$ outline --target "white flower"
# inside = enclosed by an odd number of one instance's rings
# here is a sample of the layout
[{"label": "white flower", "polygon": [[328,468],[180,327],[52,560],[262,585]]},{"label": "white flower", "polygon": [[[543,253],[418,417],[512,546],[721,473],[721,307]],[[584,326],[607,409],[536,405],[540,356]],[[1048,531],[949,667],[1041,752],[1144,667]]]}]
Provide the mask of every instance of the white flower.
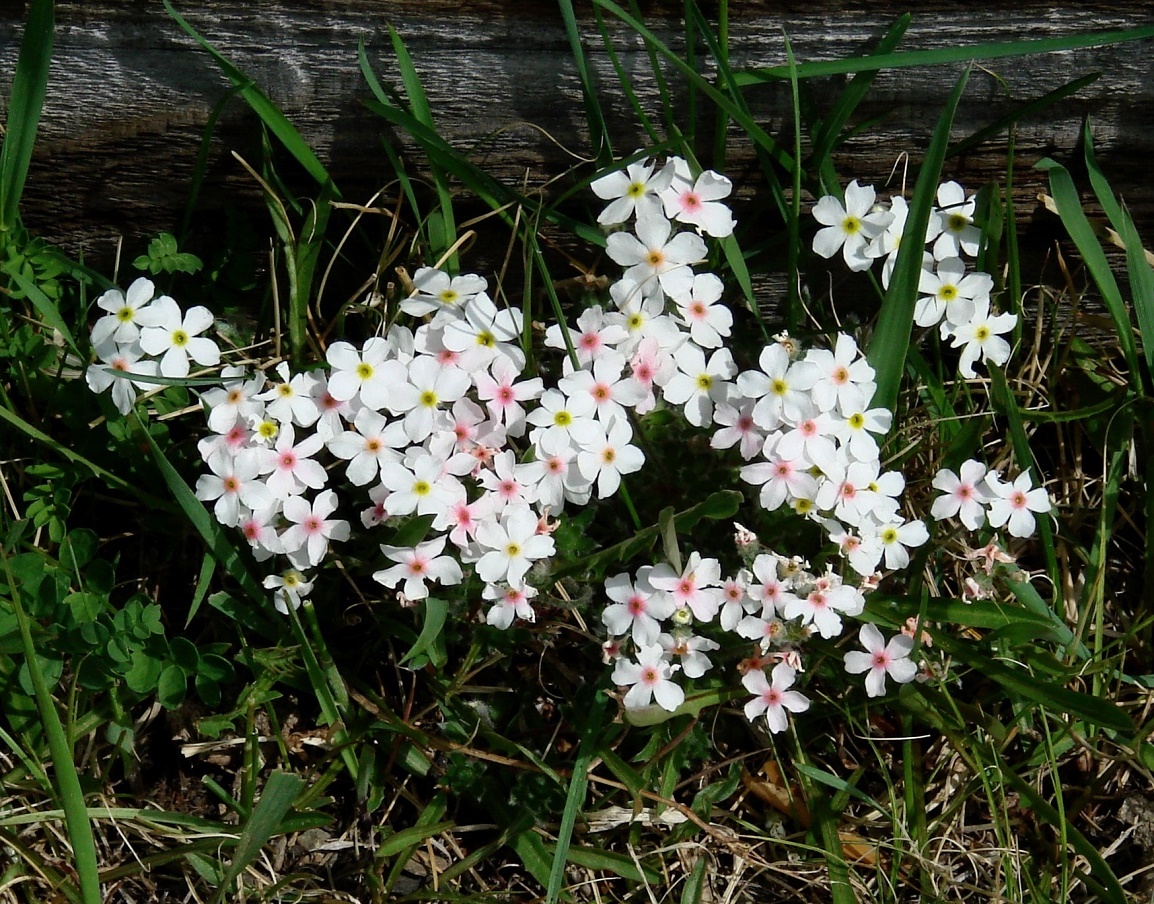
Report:
[{"label": "white flower", "polygon": [[823,349],[809,349],[804,360],[815,367],[815,378],[810,391],[812,399],[820,411],[827,412],[837,408],[843,415],[863,409],[868,403],[876,388],[874,381],[875,371],[864,357],[859,357],[857,344],[852,337],[844,333],[838,333],[834,351]]},{"label": "white flower", "polygon": [[708,638],[701,636],[661,633],[658,639],[666,657],[679,656],[682,673],[689,678],[698,678],[704,675],[713,665],[706,653],[720,648],[720,644]]},{"label": "white flower", "polygon": [[644,455],[638,447],[629,444],[632,437],[632,431],[627,420],[621,418],[609,421],[607,426],[598,422],[598,435],[582,443],[577,456],[577,468],[587,481],[597,483],[598,498],[606,498],[613,495],[620,486],[622,474],[629,474],[640,470],[645,460]]},{"label": "white flower", "polygon": [[664,649],[659,643],[639,648],[636,662],[623,658],[617,661],[611,680],[619,686],[629,686],[623,701],[628,710],[648,706],[653,698],[661,708],[673,712],[684,702],[684,690],[672,680],[672,673],[677,667],[670,664],[664,657]]},{"label": "white flower", "polygon": [[593,181],[590,186],[598,197],[611,202],[597,218],[600,225],[612,225],[625,222],[636,213],[638,216],[659,214],[662,205],[657,194],[669,185],[674,175],[674,168],[666,166],[655,172],[655,163],[638,161],[628,165],[625,169],[608,173]]},{"label": "white flower", "polygon": [[107,343],[96,349],[99,361],[88,366],[85,376],[87,384],[92,392],[101,393],[111,387],[113,403],[122,415],[127,415],[135,405],[137,388],[144,390],[154,388],[157,384],[130,379],[133,375],[154,376],[158,370],[157,361],[141,361],[142,350],[137,342],[124,347]]},{"label": "white flower", "polygon": [[273,590],[274,605],[277,611],[282,614],[287,614],[290,606],[294,610],[300,607],[302,601],[311,591],[313,587],[313,582],[307,581],[302,573],[295,569],[289,569],[279,576],[271,575],[266,577],[263,582],[264,587]]},{"label": "white flower", "polygon": [[473,274],[465,274],[452,278],[442,271],[427,267],[418,268],[413,278],[414,294],[400,303],[400,307],[403,312],[417,317],[436,312],[433,324],[439,326],[450,320],[461,317],[464,306],[479,293],[486,290],[487,284],[483,277]]},{"label": "white flower", "polygon": [[520,586],[507,584],[489,584],[485,585],[482,596],[486,599],[495,601],[486,614],[486,623],[501,630],[508,630],[516,616],[530,622],[535,621],[535,613],[529,601],[539,593],[535,588],[529,585]]},{"label": "white flower", "polygon": [[133,281],[126,294],[115,288],[106,291],[98,298],[96,303],[99,308],[109,312],[106,316],[99,318],[92,328],[91,341],[94,347],[101,347],[110,340],[120,345],[128,345],[138,341],[140,333],[138,316],[153,298],[154,286],[150,280],[142,277]]},{"label": "white flower", "polygon": [[317,379],[313,374],[302,373],[291,376],[288,363],[282,361],[275,369],[281,380],[255,398],[267,403],[265,409],[268,415],[283,424],[294,423],[306,427],[313,425],[319,418],[320,412],[312,393]]},{"label": "white flower", "polygon": [[693,342],[704,348],[719,348],[724,344],[723,337],[730,336],[733,319],[732,312],[724,305],[719,303],[723,293],[723,283],[714,273],[702,273],[695,276],[687,292],[675,294],[672,298],[678,308],[678,313],[688,326]]},{"label": "white flower", "polygon": [[688,163],[680,158],[671,158],[671,163],[675,171],[673,181],[661,194],[665,216],[676,221],[696,226],[707,234],[716,238],[723,238],[732,234],[735,225],[730,209],[720,201],[732,193],[732,183],[728,178],[710,170],[702,172],[694,181],[691,176]]},{"label": "white flower", "polygon": [[505,582],[514,585],[521,584],[526,573],[534,561],[552,556],[556,548],[552,537],[537,532],[539,520],[537,515],[527,507],[509,506],[498,521],[487,520],[478,527],[475,540],[486,551],[474,565],[479,578],[488,583]]},{"label": "white flower", "polygon": [[446,540],[444,536],[420,543],[414,547],[396,547],[382,544],[380,548],[383,554],[398,564],[374,573],[372,579],[388,587],[395,588],[401,581],[405,582],[401,592],[410,600],[425,599],[429,592],[425,582],[432,579],[443,585],[453,585],[461,582],[463,575],[460,565],[452,557],[440,555],[444,548]]},{"label": "white flower", "polygon": [[160,373],[166,377],[177,378],[187,377],[190,371],[189,358],[204,366],[210,367],[219,364],[220,352],[216,343],[200,334],[209,329],[214,321],[212,313],[204,306],[194,306],[183,314],[175,301],[164,295],[137,315],[137,322],[144,326],[139,339],[142,350],[151,355],[163,355],[160,364]]},{"label": "white flower", "polygon": [[671,237],[672,224],[660,214],[640,216],[635,225],[636,236],[621,232],[610,235],[607,240],[607,253],[612,260],[626,268],[625,277],[641,286],[648,296],[662,291],[667,295],[673,295],[687,290],[692,284],[693,275],[690,265],[705,258],[706,246],[701,237],[691,232],[681,232]]},{"label": "white flower", "polygon": [[957,515],[969,530],[978,530],[986,520],[984,505],[995,497],[986,484],[987,468],[972,458],[961,465],[960,474],[944,468],[937,472],[932,481],[933,487],[942,491],[943,495],[934,500],[931,510],[932,517],[939,520]]},{"label": "white flower", "polygon": [[1010,532],[1015,537],[1024,538],[1033,534],[1036,524],[1033,513],[1048,513],[1051,509],[1051,504],[1046,490],[1041,487],[1033,488],[1030,472],[1022,472],[1011,484],[996,480],[993,484],[987,476],[987,486],[991,488],[994,496],[990,503],[989,520],[991,526],[997,528],[1007,524]]},{"label": "white flower", "polygon": [[907,683],[913,680],[918,670],[917,665],[908,658],[914,647],[914,638],[901,634],[896,635],[887,643],[879,630],[873,624],[863,624],[859,632],[859,641],[867,652],[849,651],[844,656],[845,670],[851,674],[867,673],[865,681],[867,693],[871,698],[884,695],[887,674],[899,683]]},{"label": "white flower", "polygon": [[966,196],[964,190],[959,183],[953,181],[940,184],[937,193],[937,201],[940,208],[936,213],[939,232],[933,247],[933,257],[939,261],[951,257],[959,257],[963,252],[972,258],[977,255],[981,236],[980,230],[972,223],[976,207],[975,195]]},{"label": "white flower", "polygon": [[215,500],[214,514],[218,522],[229,527],[237,526],[242,517],[241,504],[251,511],[263,509],[273,504],[274,498],[268,487],[258,479],[258,466],[255,455],[250,449],[235,456],[218,455],[212,457],[208,463],[214,473],[200,475],[197,481],[195,492],[197,499],[206,502]]},{"label": "white flower", "polygon": [[337,496],[332,490],[325,490],[318,494],[311,504],[301,496],[293,496],[285,501],[283,510],[284,518],[292,524],[281,536],[285,551],[297,567],[303,567],[302,562],[312,566],[318,565],[327,551],[330,540],[343,541],[348,539],[350,532],[348,521],[328,518],[337,509]]},{"label": "white flower", "polygon": [[709,424],[712,418],[714,401],[726,401],[730,385],[727,381],[736,374],[737,370],[729,348],[722,348],[714,351],[707,362],[702,350],[693,344],[685,343],[673,355],[679,370],[663,388],[663,397],[669,404],[684,405],[685,419],[694,426],[703,427]]},{"label": "white flower", "polygon": [[752,670],[743,675],[742,683],[746,690],[754,694],[754,698],[745,704],[744,712],[747,719],[752,723],[761,715],[765,715],[770,732],[777,733],[786,729],[788,722],[786,711],[797,713],[807,711],[811,702],[800,692],[790,690],[796,679],[796,671],[784,663],[779,663],[772,669],[772,684],[761,669]]},{"label": "white flower", "polygon": [[952,337],[952,347],[964,346],[959,361],[959,371],[964,377],[971,378],[976,376],[972,366],[976,360],[990,361],[1001,366],[1007,361],[1011,351],[1009,343],[998,335],[1011,331],[1018,321],[1015,314],[991,315],[988,301],[979,299],[975,303],[975,309],[972,319],[951,329],[948,321],[941,323],[942,338]]},{"label": "white flower", "polygon": [[928,541],[928,531],[923,522],[919,520],[908,522],[891,522],[867,529],[863,526],[862,534],[864,539],[877,539],[882,545],[886,568],[893,570],[905,568],[909,563],[909,553],[907,547],[917,547]]},{"label": "white flower", "polygon": [[928,327],[938,324],[944,318],[955,327],[967,322],[973,317],[976,300],[985,299],[988,303],[994,280],[988,274],[980,272],[965,274],[965,263],[958,257],[948,257],[939,262],[936,273],[923,269],[920,274],[918,290],[922,295],[917,301],[914,314],[915,321],[919,326]]},{"label": "white flower", "polygon": [[389,357],[394,350],[388,339],[381,337],[372,337],[365,342],[363,348],[359,351],[348,342],[340,341],[331,344],[326,353],[326,359],[331,369],[328,384],[328,391],[337,401],[348,402],[359,396],[361,402],[368,407],[378,411],[386,408],[391,400],[393,387],[407,383],[408,369],[399,359]]},{"label": "white flower", "polygon": [[653,566],[642,566],[638,571],[636,581],[631,581],[628,573],[621,573],[605,580],[605,594],[614,602],[603,610],[601,618],[611,636],[630,634],[634,642],[640,647],[649,646],[659,641],[661,621],[672,615],[676,607],[670,594],[658,592],[648,581]]},{"label": "white flower", "polygon": [[868,244],[883,232],[892,215],[885,211],[873,211],[875,193],[872,186],[860,186],[855,179],[845,189],[845,206],[832,195],[822,196],[811,211],[816,220],[825,227],[816,233],[813,244],[814,252],[825,258],[830,258],[841,248],[846,265],[853,271],[863,271],[871,266],[873,259],[868,252]]},{"label": "white flower", "polygon": [[366,407],[358,411],[354,421],[354,430],[344,431],[327,442],[327,448],[334,456],[349,461],[345,476],[356,486],[366,485],[377,478],[382,464],[387,461],[400,461],[401,457],[396,447],[407,442],[408,438],[400,421],[389,422],[385,416],[370,408]]}]

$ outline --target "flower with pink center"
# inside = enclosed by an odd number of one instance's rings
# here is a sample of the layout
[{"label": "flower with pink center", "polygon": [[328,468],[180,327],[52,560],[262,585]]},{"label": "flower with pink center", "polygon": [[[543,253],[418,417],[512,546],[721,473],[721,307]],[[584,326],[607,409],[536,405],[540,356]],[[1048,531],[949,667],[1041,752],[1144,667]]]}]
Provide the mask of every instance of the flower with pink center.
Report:
[{"label": "flower with pink center", "polygon": [[635,236],[625,232],[617,232],[608,236],[606,249],[610,258],[626,269],[625,277],[640,285],[645,295],[652,296],[661,293],[672,295],[685,291],[692,284],[693,272],[690,265],[706,258],[707,249],[704,240],[692,232],[680,232],[673,236],[672,225],[664,216],[640,215],[634,225]]},{"label": "flower with pink center", "polygon": [[210,469],[214,468],[213,459],[219,456],[230,458],[238,454],[252,445],[253,437],[253,432],[246,424],[237,423],[225,434],[202,438],[198,443],[197,448],[202,458]]},{"label": "flower with pink center", "polygon": [[498,514],[504,510],[507,505],[533,505],[537,500],[537,486],[545,471],[544,464],[536,461],[518,464],[513,450],[506,450],[493,456],[491,469],[482,470],[477,477],[491,499],[491,511]]},{"label": "flower with pink center", "polygon": [[712,435],[711,447],[715,449],[731,448],[736,444],[743,459],[747,461],[755,457],[762,450],[766,437],[758,428],[752,416],[754,401],[741,398],[740,393],[733,391],[728,395],[729,401],[718,403],[714,409],[713,422],[722,427]]},{"label": "flower with pink center", "polygon": [[478,399],[484,402],[491,416],[497,421],[504,424],[509,435],[517,437],[525,433],[525,412],[521,403],[539,398],[544,390],[541,378],[518,381],[519,372],[509,360],[503,357],[494,360],[489,373],[474,374]]},{"label": "flower with pink center", "polygon": [[819,411],[828,412],[837,408],[843,415],[864,409],[872,397],[877,386],[874,382],[875,372],[864,357],[860,357],[856,341],[846,333],[839,333],[833,351],[822,349],[810,349],[804,359],[815,366],[817,375],[810,392]]},{"label": "flower with pink center", "polygon": [[908,658],[914,647],[914,638],[901,634],[896,635],[887,643],[879,630],[873,624],[863,624],[859,632],[859,641],[867,652],[851,651],[844,654],[844,667],[849,674],[866,673],[865,686],[870,698],[884,695],[887,674],[899,683],[907,683],[913,680],[917,673],[917,665]]},{"label": "flower with pink center", "polygon": [[724,338],[730,335],[733,321],[732,312],[723,304],[719,303],[723,293],[723,282],[713,273],[703,273],[695,276],[688,292],[673,296],[679,315],[688,327],[693,341],[702,348],[718,348],[724,344]]},{"label": "flower with pink center", "polygon": [[361,511],[361,523],[367,530],[377,526],[389,516],[384,503],[390,492],[388,488],[381,483],[369,490],[369,497],[374,506]]},{"label": "flower with pink center", "polygon": [[679,657],[682,673],[689,678],[700,678],[714,665],[706,654],[720,648],[720,644],[703,636],[685,634],[682,630],[673,634],[661,633],[658,640],[664,651],[666,658]]},{"label": "flower with pink center", "polygon": [[311,504],[302,496],[291,496],[284,502],[283,515],[291,524],[281,535],[282,544],[294,565],[299,568],[318,565],[326,553],[330,539],[341,542],[348,539],[350,532],[349,522],[328,517],[337,509],[337,496],[332,490],[325,490],[318,494]]},{"label": "flower with pink center", "polygon": [[585,394],[592,400],[594,416],[605,425],[614,419],[623,420],[627,418],[626,408],[633,408],[646,398],[646,390],[635,381],[621,379],[621,374],[626,362],[624,357],[615,351],[609,350],[581,369],[573,371],[559,381],[558,388],[571,399],[576,395]]},{"label": "flower with pink center", "polygon": [[971,459],[964,462],[957,474],[946,468],[939,470],[933,478],[932,486],[945,494],[935,499],[931,509],[932,517],[939,520],[957,515],[968,529],[976,530],[982,526],[986,517],[984,506],[995,497],[986,483],[987,469],[981,462]]},{"label": "flower with pink center", "polygon": [[576,320],[577,330],[570,329],[566,324],[554,324],[546,330],[545,346],[561,350],[568,350],[562,330],[566,331],[579,364],[586,365],[607,350],[626,340],[629,334],[622,325],[610,323],[600,305],[594,305],[584,310]]},{"label": "flower with pink center", "polygon": [[720,588],[721,576],[720,565],[717,559],[703,558],[696,551],[691,553],[680,575],[669,564],[661,563],[650,572],[649,581],[654,588],[669,593],[677,610],[688,608],[697,621],[710,622],[717,613],[722,603]]},{"label": "flower with pink center", "polygon": [[529,585],[490,583],[485,586],[482,594],[485,599],[494,601],[486,615],[486,623],[501,630],[508,630],[515,617],[531,623],[535,621],[536,614],[530,602],[538,593],[537,589]]},{"label": "flower with pink center", "polygon": [[753,574],[757,581],[750,584],[747,591],[752,599],[761,604],[761,615],[765,617],[783,613],[787,603],[798,599],[792,592],[792,584],[779,578],[777,556],[763,553],[756,557],[752,565]]},{"label": "flower with pink center", "polygon": [[840,615],[855,616],[861,613],[864,607],[864,597],[853,587],[844,585],[821,588],[813,587],[804,598],[797,598],[787,604],[783,614],[786,619],[800,618],[802,626],[812,624],[825,640],[838,636],[842,630],[842,621]]},{"label": "flower with pink center", "polygon": [[311,458],[323,445],[323,439],[315,433],[296,443],[293,423],[285,423],[272,449],[257,450],[260,473],[271,475],[265,480],[269,490],[277,499],[284,499],[302,492],[305,488],[320,489],[328,481],[323,465]]},{"label": "flower with pink center", "polygon": [[785,730],[788,724],[787,711],[797,713],[807,711],[811,702],[802,693],[790,690],[796,679],[796,671],[785,663],[779,663],[772,670],[772,683],[766,676],[764,670],[756,669],[747,672],[742,679],[743,687],[755,697],[744,705],[745,718],[752,722],[764,714],[770,733],[777,733]]},{"label": "flower with pink center", "polygon": [[645,414],[652,410],[656,404],[654,385],[665,385],[677,373],[677,366],[672,354],[662,348],[656,339],[646,338],[638,346],[630,362],[631,375],[629,379],[635,382],[642,390],[644,394],[642,398],[635,406],[636,414]]},{"label": "flower with pink center", "polygon": [[274,500],[269,488],[257,478],[258,466],[253,451],[248,451],[234,457],[214,456],[210,465],[213,473],[199,475],[195,490],[197,499],[206,502],[215,500],[214,514],[218,522],[229,527],[237,526],[242,516],[242,507],[250,511],[271,506]]},{"label": "flower with pink center", "polygon": [[710,170],[704,171],[694,180],[687,162],[680,158],[670,158],[676,174],[670,186],[661,192],[665,216],[680,222],[695,226],[712,237],[723,238],[732,234],[735,224],[729,207],[720,201],[732,193],[732,183],[728,178]]},{"label": "flower with pink center", "polygon": [[276,506],[269,506],[242,516],[237,526],[251,548],[256,561],[265,561],[273,555],[282,553],[283,549],[273,524],[278,514]]},{"label": "flower with pink center", "polygon": [[614,602],[604,609],[601,618],[611,636],[630,635],[639,648],[657,643],[661,630],[661,621],[671,616],[677,606],[668,594],[658,593],[648,580],[653,566],[641,566],[634,582],[627,573],[621,573],[605,580],[606,595]]},{"label": "flower with pink center", "polygon": [[659,642],[639,648],[636,661],[623,658],[617,661],[611,679],[617,686],[629,688],[622,701],[628,710],[649,706],[654,699],[662,709],[673,712],[685,701],[684,690],[672,680],[672,673],[679,668],[664,658],[664,650]]},{"label": "flower with pink center", "polygon": [[139,345],[121,346],[108,343],[96,349],[99,361],[89,366],[86,371],[86,382],[93,393],[102,393],[111,387],[113,403],[121,414],[126,415],[133,409],[136,399],[136,389],[148,390],[155,388],[157,384],[132,379],[132,375],[155,376],[158,372],[157,361],[140,361],[143,353]]},{"label": "flower with pink center", "polygon": [[452,503],[436,516],[432,526],[434,530],[449,531],[449,539],[460,549],[466,549],[483,520],[491,515],[491,506],[482,499],[471,503],[462,498]]},{"label": "flower with pink center", "polygon": [[265,379],[263,375],[250,376],[246,377],[246,371],[241,367],[227,366],[222,371],[223,385],[204,392],[200,396],[201,403],[208,408],[208,426],[213,432],[221,434],[227,433],[234,425],[245,420],[249,414],[254,412],[260,407],[255,397],[264,385]]},{"label": "flower with pink center", "polygon": [[739,472],[741,479],[751,484],[761,486],[759,501],[764,510],[773,511],[786,503],[801,499],[814,500],[817,490],[817,482],[809,472],[808,462],[787,459],[779,455],[774,449],[781,434],[770,434],[765,443],[766,461],[744,466]]},{"label": "flower with pink center", "polygon": [[408,600],[425,599],[429,593],[426,581],[435,581],[444,586],[461,583],[463,574],[459,563],[451,557],[441,555],[446,543],[445,537],[441,536],[418,544],[414,547],[398,547],[382,544],[380,548],[384,555],[398,564],[375,572],[372,578],[386,587],[395,588],[403,580],[404,585],[401,591]]},{"label": "flower with pink center", "polygon": [[1001,482],[994,473],[994,482],[987,475],[986,482],[995,495],[990,503],[989,524],[996,529],[1008,524],[1009,533],[1016,537],[1023,538],[1031,536],[1036,528],[1034,513],[1042,514],[1051,511],[1051,504],[1046,490],[1042,487],[1033,488],[1030,472],[1023,472],[1011,483]]},{"label": "flower with pink center", "polygon": [[750,596],[748,590],[752,575],[747,569],[742,569],[735,575],[727,578],[722,582],[720,595],[722,600],[719,619],[719,623],[724,630],[731,631],[735,629],[743,617],[759,606]]},{"label": "flower with pink center", "polygon": [[830,415],[822,413],[799,421],[794,428],[784,433],[775,448],[775,453],[782,458],[804,462],[818,467],[826,474],[836,468],[837,462],[836,448],[832,438],[835,428],[834,422]]}]

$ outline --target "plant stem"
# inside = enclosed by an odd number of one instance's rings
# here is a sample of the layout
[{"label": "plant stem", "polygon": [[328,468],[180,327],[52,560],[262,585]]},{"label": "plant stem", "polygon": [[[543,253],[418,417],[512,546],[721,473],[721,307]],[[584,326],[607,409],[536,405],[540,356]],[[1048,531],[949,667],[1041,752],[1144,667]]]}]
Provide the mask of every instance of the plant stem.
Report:
[{"label": "plant stem", "polygon": [[102,904],[95,841],[71,747],[42,670],[32,635],[30,619],[24,609],[6,550],[0,548],[0,553],[13,607],[18,623],[24,653],[39,712],[46,733],[57,782],[57,793],[64,813],[66,826],[74,857],[82,901],[86,904]]}]

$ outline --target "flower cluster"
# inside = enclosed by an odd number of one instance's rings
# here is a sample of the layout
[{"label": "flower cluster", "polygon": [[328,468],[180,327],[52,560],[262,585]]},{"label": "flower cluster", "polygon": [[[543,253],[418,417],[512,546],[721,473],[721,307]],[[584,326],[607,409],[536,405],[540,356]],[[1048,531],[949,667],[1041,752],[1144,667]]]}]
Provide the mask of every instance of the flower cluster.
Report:
[{"label": "flower cluster", "polygon": [[[972,258],[978,254],[981,234],[974,220],[977,199],[952,180],[939,186],[924,243],[932,249],[924,252],[914,319],[920,327],[939,327],[941,338],[960,348],[959,371],[964,377],[975,378],[974,363],[985,360],[1001,365],[1007,362],[1011,348],[1002,336],[1017,324],[1016,314],[994,314],[991,309],[992,278],[983,272],[968,272],[962,256]],[[906,201],[899,196],[892,198],[888,209],[877,201],[873,187],[859,185],[855,180],[846,188],[844,204],[833,196],[822,196],[814,206],[813,215],[821,226],[814,238],[814,252],[829,259],[840,250],[849,269],[856,271],[868,270],[879,259],[883,260],[881,276],[884,287],[889,285],[909,210]]]},{"label": "flower cluster", "polygon": [[945,468],[939,470],[933,479],[932,486],[944,493],[933,502],[931,515],[938,520],[957,516],[964,526],[973,531],[980,529],[987,521],[992,529],[1006,526],[1011,535],[1020,538],[1031,537],[1036,527],[1034,513],[1048,513],[1052,507],[1044,487],[1034,488],[1029,472],[1022,472],[1011,482],[1003,481],[997,471],[988,471],[982,463],[971,459],[963,463],[957,473]]},{"label": "flower cluster", "polygon": [[[147,278],[137,278],[125,293],[114,288],[103,293],[96,301],[98,309],[108,312],[96,321],[92,329],[91,340],[98,361],[89,366],[86,372],[86,381],[93,392],[100,393],[111,389],[113,402],[121,414],[127,415],[135,405],[137,389],[146,389],[156,384],[150,377],[183,378],[190,374],[190,359],[205,367],[214,367],[220,363],[220,351],[215,342],[202,334],[214,324],[213,315],[203,306],[195,306],[183,313],[173,298],[163,295],[155,298],[155,285]],[[137,381],[133,376],[146,378]]]},{"label": "flower cluster", "polygon": [[[699,679],[730,649],[754,650],[742,663],[746,715],[779,732],[810,703],[794,686],[808,636],[836,639],[862,610],[881,569],[902,569],[929,534],[922,521],[902,516],[903,475],[881,465],[879,439],[891,429],[892,413],[872,406],[875,373],[850,335],[837,334],[831,348],[803,348],[784,333],[761,351],[757,368],[741,372],[726,344],[734,323],[720,277],[700,268],[709,255],[707,242],[733,233],[729,179],[673,158],[632,164],[593,182],[593,191],[608,204],[597,219],[608,228],[607,253],[623,270],[602,304],[545,330],[544,344],[562,357],[553,379],[526,375],[532,328],[517,310],[495,304],[484,278],[421,267],[399,309],[404,318],[358,345],[344,340],[328,345],[324,366],[295,374],[284,361],[262,373],[224,366],[220,385],[201,394],[210,433],[198,445],[206,469],[195,489],[222,525],[240,530],[258,562],[270,562],[264,584],[282,614],[305,602],[332,544],[373,535],[384,523],[424,532],[405,546],[381,541],[372,578],[407,605],[476,575],[485,622],[502,629],[536,618],[532,602],[547,582],[555,526],[567,508],[609,498],[646,462],[634,432],[644,429],[643,415],[660,407],[679,410],[689,424],[710,432],[714,449],[738,449],[741,479],[755,487],[764,510],[787,507],[821,525],[846,567],[815,573],[807,562],[762,547],[755,536],[741,529],[737,548],[746,566],[724,576],[719,560],[693,552],[685,562],[649,564],[606,580],[606,651],[626,707],[678,708],[686,697],[680,678]],[[185,378],[191,365],[216,366],[221,353],[205,333],[213,317],[201,306],[185,312],[144,279],[101,297],[92,341],[100,361],[87,371],[94,392],[111,388],[117,408],[127,414],[148,377]],[[963,371],[979,357],[1002,362],[1002,319],[989,326],[990,277],[965,273],[959,256],[977,251],[972,202],[951,182],[938,191],[941,206],[916,319],[956,339],[983,321],[991,332],[978,345],[964,339]],[[989,523],[1023,537],[1050,503],[1025,474],[1008,485],[973,461],[959,475],[940,471],[933,517],[959,516],[968,527]],[[875,210],[873,191],[851,184],[845,208],[828,197],[817,204],[819,254],[839,251],[856,270],[885,255],[887,281],[904,216],[904,200]],[[867,693],[880,696],[887,676],[900,683],[914,679],[913,643],[905,634],[888,641],[868,624],[858,634],[865,651],[845,654],[846,671],[866,674]]]}]

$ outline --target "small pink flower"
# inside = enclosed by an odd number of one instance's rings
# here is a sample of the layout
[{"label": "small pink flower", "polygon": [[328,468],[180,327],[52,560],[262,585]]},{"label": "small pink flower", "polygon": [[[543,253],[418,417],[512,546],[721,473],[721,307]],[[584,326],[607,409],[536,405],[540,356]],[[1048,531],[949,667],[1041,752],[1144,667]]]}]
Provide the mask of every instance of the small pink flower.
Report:
[{"label": "small pink flower", "polygon": [[868,672],[865,682],[867,693],[871,698],[884,695],[887,674],[900,684],[912,681],[917,673],[917,665],[908,658],[914,647],[914,639],[903,634],[896,635],[887,643],[879,630],[871,624],[862,624],[859,635],[860,642],[867,652],[850,651],[844,655],[844,664],[847,672],[854,674]]},{"label": "small pink flower", "polygon": [[772,669],[772,684],[761,669],[747,671],[742,680],[745,689],[756,696],[745,704],[744,711],[747,718],[751,723],[764,713],[770,731],[774,734],[784,730],[788,723],[786,712],[803,712],[809,709],[810,701],[800,692],[789,690],[796,678],[796,670],[784,663],[780,663]]}]

